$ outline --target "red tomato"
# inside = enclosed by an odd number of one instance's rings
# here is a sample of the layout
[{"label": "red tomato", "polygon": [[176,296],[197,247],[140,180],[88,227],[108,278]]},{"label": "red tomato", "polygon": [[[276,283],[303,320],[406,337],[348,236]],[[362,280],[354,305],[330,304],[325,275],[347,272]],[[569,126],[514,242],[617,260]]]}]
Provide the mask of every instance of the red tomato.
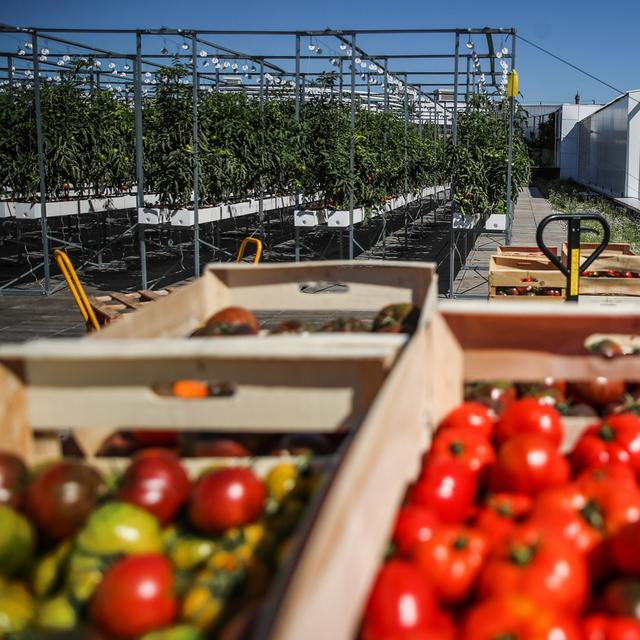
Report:
[{"label": "red tomato", "polygon": [[519,594],[508,594],[501,597],[493,598],[477,604],[469,611],[458,640],[581,640],[582,636],[575,620],[548,608],[543,608],[536,602]]},{"label": "red tomato", "polygon": [[474,429],[467,427],[451,427],[439,433],[435,437],[428,455],[428,461],[440,459],[453,459],[462,462],[477,476],[482,477],[486,471],[495,461],[495,452],[489,439]]},{"label": "red tomato", "polygon": [[250,469],[239,467],[212,470],[203,475],[191,489],[189,508],[189,518],[193,525],[205,533],[219,533],[231,527],[237,527],[254,521],[262,514],[266,497],[265,485]]},{"label": "red tomato", "polygon": [[454,523],[461,522],[469,513],[474,501],[477,489],[477,483],[475,475],[463,464],[455,460],[438,460],[429,463],[423,469],[421,476],[410,492],[409,499],[411,503],[423,506],[431,509],[439,520],[444,523]]},{"label": "red tomato", "polygon": [[230,335],[255,335],[259,333],[259,324],[254,314],[250,311],[242,307],[235,307],[233,306],[222,309],[208,319],[206,323],[192,334],[193,337],[219,336]]},{"label": "red tomato", "polygon": [[575,472],[613,462],[628,464],[636,474],[640,474],[640,417],[629,413],[624,414],[611,415],[604,421],[587,428],[576,443],[570,455],[570,459]]},{"label": "red tomato", "polygon": [[175,516],[188,497],[190,484],[187,475],[176,454],[164,449],[146,449],[136,455],[122,477],[116,494],[118,499],[140,506],[156,516],[163,526],[168,524]]},{"label": "red tomato", "polygon": [[591,614],[583,619],[582,624],[585,640],[640,640],[640,621],[634,619],[629,617],[615,616],[610,616],[603,614]]},{"label": "red tomato", "polygon": [[498,445],[502,444],[511,437],[522,433],[537,433],[546,436],[557,447],[561,444],[563,437],[563,427],[560,413],[553,407],[542,403],[538,398],[526,397],[513,403],[504,411],[496,425],[494,434]]},{"label": "red tomato", "polygon": [[491,437],[494,423],[493,412],[485,405],[479,402],[464,402],[451,411],[441,422],[437,431],[442,431],[454,427],[469,427],[477,430],[483,435],[487,437]]},{"label": "red tomato", "polygon": [[54,540],[70,537],[80,529],[95,506],[103,486],[101,477],[96,470],[79,462],[69,461],[62,461],[47,466],[38,473],[28,485],[25,497],[25,511],[45,537]]},{"label": "red tomato", "polygon": [[606,550],[604,546],[605,537],[615,534],[626,524],[640,519],[640,494],[637,490],[623,491],[611,485],[603,485],[598,489],[586,490],[576,483],[550,489],[539,494],[531,516],[540,526],[561,536],[586,555],[593,578],[597,580],[604,576],[607,566]]},{"label": "red tomato", "polygon": [[531,510],[533,505],[532,497],[522,494],[497,493],[489,495],[484,506],[478,513],[475,519],[474,526],[486,534],[492,548],[497,548],[501,546],[517,525],[518,521],[526,517]]},{"label": "red tomato", "polygon": [[454,604],[462,602],[467,598],[488,555],[489,547],[487,538],[480,531],[465,527],[447,526],[435,531],[430,540],[418,544],[413,551],[414,562],[422,571],[425,577],[433,586],[439,600],[444,604]]},{"label": "red tomato", "polygon": [[620,573],[632,576],[640,576],[640,520],[640,510],[639,508],[637,521],[625,525],[613,536],[609,542],[610,557],[613,565]]},{"label": "red tomato", "polygon": [[562,484],[569,480],[570,472],[568,461],[557,451],[555,446],[548,437],[537,433],[524,433],[510,438],[499,450],[496,464],[492,470],[490,478],[490,485],[493,491],[503,491],[521,493],[532,496],[547,488]]},{"label": "red tomato", "polygon": [[586,469],[579,474],[575,481],[580,487],[586,490],[591,490],[598,491],[609,486],[618,489],[623,488],[635,491],[640,488],[636,482],[634,471],[627,464],[616,462],[611,462],[595,467]]},{"label": "red tomato", "polygon": [[28,471],[23,461],[17,456],[8,452],[0,452],[0,504],[5,504],[14,508],[18,508],[22,505],[24,491],[27,485],[28,477]]},{"label": "red tomato", "polygon": [[417,505],[408,504],[402,507],[398,513],[392,537],[392,540],[399,554],[406,556],[410,555],[413,549],[418,543],[425,542],[431,538],[434,531],[441,525],[434,513],[430,509]]},{"label": "red tomato", "polygon": [[251,451],[241,443],[230,438],[206,438],[197,438],[192,444],[190,450],[190,455],[194,457],[251,457]]},{"label": "red tomato", "polygon": [[380,569],[368,599],[365,612],[361,640],[386,640],[390,638],[420,637],[419,632],[427,632],[435,613],[435,597],[432,589],[417,568],[410,563],[392,559]]},{"label": "red tomato", "polygon": [[625,382],[620,380],[611,380],[604,377],[598,377],[588,381],[569,384],[569,393],[577,400],[596,407],[603,407],[610,403],[614,402],[624,395],[626,387]]},{"label": "red tomato", "polygon": [[164,556],[157,554],[127,556],[118,561],[107,570],[102,581],[98,586],[90,603],[90,615],[93,621],[107,632],[118,638],[133,638],[170,624],[175,620],[179,608],[174,592],[174,582],[172,566]]},{"label": "red tomato", "polygon": [[579,613],[584,606],[589,592],[589,584],[587,566],[584,556],[570,544],[535,525],[524,524],[512,533],[505,545],[489,559],[480,577],[478,588],[480,597],[487,598],[515,593],[525,595],[543,606],[570,613]]}]

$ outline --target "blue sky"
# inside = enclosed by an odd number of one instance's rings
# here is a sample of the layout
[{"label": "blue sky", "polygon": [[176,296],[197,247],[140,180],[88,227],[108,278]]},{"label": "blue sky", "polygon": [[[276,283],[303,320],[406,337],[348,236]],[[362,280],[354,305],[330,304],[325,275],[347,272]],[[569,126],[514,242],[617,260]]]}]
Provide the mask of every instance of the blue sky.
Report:
[{"label": "blue sky", "polygon": [[[640,2],[625,0],[606,4],[589,1],[580,3],[540,0],[536,2],[487,2],[460,0],[429,2],[423,0],[365,1],[327,0],[313,2],[294,0],[216,2],[163,0],[111,0],[107,3],[75,0],[4,0],[0,7],[0,21],[20,26],[141,28],[167,26],[172,27],[222,29],[284,29],[365,28],[514,26],[522,35],[624,90],[640,88],[640,38],[638,32],[640,21]],[[610,100],[615,93],[520,41],[517,50],[517,66],[521,79],[521,90],[526,102],[571,102],[578,88],[585,102]],[[360,43],[367,51],[378,54],[389,53],[447,51],[451,49],[451,38],[391,36],[363,38]],[[293,53],[293,40],[251,37],[216,38],[220,42],[251,53],[272,52]],[[93,39],[102,46],[130,49],[130,45],[116,36]],[[397,62],[395,68],[413,69],[410,63]],[[176,49],[180,41],[173,39],[167,43],[170,50]],[[330,51],[333,44],[327,42],[325,50]],[[87,42],[87,36],[73,36]]]}]

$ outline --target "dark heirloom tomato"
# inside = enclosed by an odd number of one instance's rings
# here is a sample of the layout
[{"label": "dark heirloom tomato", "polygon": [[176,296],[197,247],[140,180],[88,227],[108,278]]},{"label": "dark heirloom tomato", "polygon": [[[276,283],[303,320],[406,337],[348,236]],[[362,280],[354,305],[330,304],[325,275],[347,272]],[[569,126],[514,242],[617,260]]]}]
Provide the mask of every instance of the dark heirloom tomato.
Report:
[{"label": "dark heirloom tomato", "polygon": [[632,576],[640,576],[640,520],[640,507],[638,510],[638,520],[632,523],[627,524],[621,527],[609,542],[610,557],[613,565],[620,573]]},{"label": "dark heirloom tomato", "polygon": [[339,317],[328,322],[319,329],[320,332],[370,332],[370,327],[365,322],[356,318],[347,318]]},{"label": "dark heirloom tomato", "polygon": [[24,463],[19,457],[7,452],[0,452],[0,504],[4,504],[18,509],[21,505],[23,500],[23,495],[27,484],[28,472]]},{"label": "dark heirloom tomato", "polygon": [[583,382],[569,383],[569,393],[574,399],[599,408],[603,407],[610,403],[614,402],[624,395],[626,387],[625,382],[620,380],[612,380],[602,377],[596,377],[595,379]]},{"label": "dark heirloom tomato", "polygon": [[493,412],[484,404],[477,402],[464,402],[451,411],[441,422],[438,428],[438,433],[450,428],[461,427],[468,427],[479,432],[483,435],[488,438],[492,437],[494,423]]},{"label": "dark heirloom tomato", "polygon": [[634,619],[629,617],[615,616],[610,616],[603,614],[592,614],[585,617],[582,622],[582,626],[584,634],[584,640],[640,640],[640,621]]},{"label": "dark heirloom tomato", "polygon": [[254,314],[250,311],[242,307],[235,307],[231,306],[221,310],[209,318],[204,325],[192,333],[192,337],[222,336],[227,335],[255,335],[259,333],[259,324]]},{"label": "dark heirloom tomato", "polygon": [[190,484],[186,473],[177,455],[164,449],[147,449],[137,454],[121,478],[116,496],[120,500],[134,504],[145,509],[157,517],[161,524],[168,524],[176,515],[178,511],[188,498]]},{"label": "dark heirloom tomato", "polygon": [[402,507],[398,513],[394,527],[392,536],[392,540],[399,554],[405,556],[410,555],[415,546],[421,542],[425,542],[430,539],[437,528],[441,526],[433,511],[425,507],[410,504]]},{"label": "dark heirloom tomato", "polygon": [[536,433],[524,433],[511,438],[499,449],[496,464],[492,469],[490,476],[490,485],[493,491],[500,492],[514,492],[534,496],[542,490],[562,484],[569,479],[570,471],[568,462],[557,450],[555,445],[546,436]]},{"label": "dark heirloom tomato", "polygon": [[623,578],[617,579],[609,583],[603,593],[601,601],[601,605],[605,612],[615,615],[628,616],[640,621],[640,578],[637,577],[633,578]]},{"label": "dark heirloom tomato", "polygon": [[573,468],[577,472],[584,469],[598,466],[612,462],[628,464],[636,474],[640,474],[640,417],[633,414],[610,415],[605,421],[593,425],[585,430],[576,443],[570,457]]},{"label": "dark heirloom tomato", "polygon": [[494,598],[481,602],[470,609],[463,625],[459,640],[582,640],[582,635],[575,620],[552,609],[542,607],[536,602],[519,594],[508,594],[501,597]]},{"label": "dark heirloom tomato", "polygon": [[414,504],[420,505],[431,509],[439,520],[444,523],[457,523],[465,519],[469,513],[474,501],[477,489],[477,483],[475,475],[463,464],[455,460],[436,460],[427,464],[423,469],[421,475],[409,494],[409,501]]},{"label": "dark heirloom tomato", "polygon": [[82,527],[95,506],[103,486],[101,477],[96,470],[79,462],[64,461],[51,464],[40,471],[29,483],[25,496],[25,509],[27,514],[45,537],[54,540],[70,537]]},{"label": "dark heirloom tomato", "polygon": [[478,590],[480,597],[486,598],[516,593],[527,596],[544,607],[552,608],[569,613],[578,613],[584,608],[589,591],[589,586],[587,566],[584,556],[570,544],[533,523],[522,525],[515,530],[501,549],[494,553],[487,563],[479,579]]},{"label": "dark heirloom tomato", "polygon": [[474,383],[465,386],[465,400],[480,402],[490,407],[496,412],[500,414],[512,403],[517,399],[517,391],[515,386],[511,382],[500,380],[498,381],[486,381]]},{"label": "dark heirloom tomato", "polygon": [[287,320],[281,323],[269,332],[270,335],[287,334],[300,334],[314,331],[313,327],[299,320],[291,319],[293,320]]},{"label": "dark heirloom tomato", "polygon": [[399,304],[391,304],[384,307],[373,320],[372,331],[376,332],[397,333],[413,333],[416,329],[420,314],[420,309],[409,303],[403,303]]},{"label": "dark heirloom tomato", "polygon": [[151,554],[125,557],[109,568],[94,594],[90,603],[90,614],[93,621],[102,628],[117,638],[137,638],[148,632],[171,624],[177,616],[178,604],[174,592],[174,583],[173,570],[169,561],[162,555]]},{"label": "dark heirloom tomato", "polygon": [[434,461],[440,459],[452,459],[463,463],[474,473],[480,477],[486,472],[487,468],[495,462],[495,452],[489,439],[477,430],[467,427],[452,427],[436,434],[428,455],[428,461]]},{"label": "dark heirloom tomato", "polygon": [[435,599],[432,589],[417,568],[410,563],[396,560],[391,560],[380,569],[370,593],[365,612],[361,640],[385,640],[392,638],[416,637],[420,638],[419,632],[427,632],[435,615]]},{"label": "dark heirloom tomato", "polygon": [[509,406],[500,417],[495,427],[494,435],[498,444],[502,444],[511,437],[523,433],[538,433],[549,438],[554,445],[559,446],[563,437],[563,427],[560,413],[553,407],[543,403],[537,398],[527,397],[516,401]]},{"label": "dark heirloom tomato", "polygon": [[566,401],[566,382],[549,377],[539,382],[533,383],[519,384],[518,388],[522,396],[536,398],[541,403],[555,406]]},{"label": "dark heirloom tomato", "polygon": [[429,541],[420,543],[414,548],[413,555],[414,562],[422,571],[425,577],[434,588],[438,598],[442,603],[447,605],[459,603],[465,600],[471,591],[487,557],[489,550],[488,540],[483,533],[476,529],[458,526],[447,526],[436,530]]},{"label": "dark heirloom tomato", "polygon": [[257,519],[262,514],[267,493],[264,483],[249,468],[229,467],[211,471],[203,475],[192,488],[189,503],[189,518],[192,524],[204,533],[219,533],[229,528],[247,524]]}]

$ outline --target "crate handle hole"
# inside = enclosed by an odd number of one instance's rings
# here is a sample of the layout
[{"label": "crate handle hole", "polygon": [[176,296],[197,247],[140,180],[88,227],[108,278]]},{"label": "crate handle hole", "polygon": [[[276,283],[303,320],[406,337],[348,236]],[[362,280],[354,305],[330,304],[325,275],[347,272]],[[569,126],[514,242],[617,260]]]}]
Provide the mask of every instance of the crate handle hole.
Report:
[{"label": "crate handle hole", "polygon": [[298,288],[300,293],[309,294],[343,294],[348,293],[350,288],[348,284],[337,282],[316,281],[318,282],[305,282],[300,284]]},{"label": "crate handle hole", "polygon": [[237,385],[230,381],[216,381],[196,379],[179,379],[171,382],[158,383],[152,386],[153,391],[159,396],[192,400],[197,400],[209,398],[230,397],[235,396],[237,389]]}]

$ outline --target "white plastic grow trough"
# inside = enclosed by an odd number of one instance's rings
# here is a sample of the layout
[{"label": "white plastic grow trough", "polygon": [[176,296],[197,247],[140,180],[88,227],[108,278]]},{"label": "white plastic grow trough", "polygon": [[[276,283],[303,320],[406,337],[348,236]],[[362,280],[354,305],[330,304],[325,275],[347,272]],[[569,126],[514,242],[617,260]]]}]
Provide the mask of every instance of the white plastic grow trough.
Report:
[{"label": "white plastic grow trough", "polygon": [[[327,223],[329,227],[350,227],[350,210],[336,210],[329,212]],[[363,221],[365,217],[365,210],[363,206],[358,208],[354,208],[353,213],[353,225]]]},{"label": "white plastic grow trough", "polygon": [[325,223],[332,212],[325,208],[321,209],[303,209],[294,211],[294,227],[314,227]]},{"label": "white plastic grow trough", "polygon": [[[136,207],[136,195],[123,195],[121,196],[111,196],[103,198],[95,198],[46,202],[46,218],[97,213],[112,210],[120,210]],[[9,207],[13,206],[15,218],[21,220],[35,220],[41,218],[41,203],[8,202]]]},{"label": "white plastic grow trough", "polygon": [[494,213],[490,214],[485,223],[485,229],[490,230],[497,230],[502,231],[506,230],[507,215],[502,213]]},{"label": "white plastic grow trough", "polygon": [[0,201],[0,219],[14,217],[15,215],[15,203],[7,201]]},{"label": "white plastic grow trough", "polygon": [[[227,219],[258,214],[260,210],[260,199],[251,199],[236,203],[219,205],[212,207],[199,207],[198,212],[198,220],[199,224],[210,222],[215,222]],[[194,226],[195,218],[193,209],[187,208],[170,211],[171,226]],[[264,198],[262,209],[265,212],[276,210],[295,205],[295,198],[291,196],[274,196]]]}]

